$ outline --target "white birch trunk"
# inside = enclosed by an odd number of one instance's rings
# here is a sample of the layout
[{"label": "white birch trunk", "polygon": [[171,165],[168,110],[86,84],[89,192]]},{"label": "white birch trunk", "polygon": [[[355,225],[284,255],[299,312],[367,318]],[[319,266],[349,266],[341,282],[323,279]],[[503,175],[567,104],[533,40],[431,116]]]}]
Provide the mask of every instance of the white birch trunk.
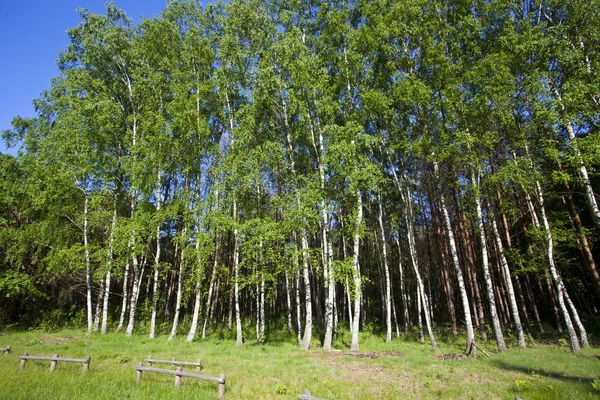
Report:
[{"label": "white birch trunk", "polygon": [[106,334],[107,330],[108,318],[108,314],[109,298],[111,282],[111,275],[114,252],[114,233],[116,228],[117,218],[117,196],[115,192],[113,207],[113,212],[111,224],[111,230],[109,238],[107,262],[107,270],[105,280],[102,312],[101,325],[101,334]]},{"label": "white birch trunk", "polygon": [[129,310],[129,318],[127,327],[125,332],[126,336],[131,336],[134,328],[136,310],[140,284],[141,280],[140,268],[136,254],[132,254],[133,278],[133,283],[132,290],[130,298]]},{"label": "white birch trunk", "polygon": [[399,238],[396,238],[396,242],[398,249],[398,257],[399,255],[398,263],[400,279],[400,284],[401,296],[403,304],[403,313],[405,333],[406,334],[408,333],[410,322],[410,317],[408,307],[408,298],[406,292],[403,273],[402,256],[401,247],[400,243]]},{"label": "white birch trunk", "polygon": [[[235,307],[236,329],[236,346],[242,346],[243,342],[242,327],[240,310],[239,293],[239,261],[238,230],[237,225],[234,229],[234,297]],[[234,223],[237,223],[237,203],[234,196],[233,203],[233,211]]]},{"label": "white birch trunk", "polygon": [[[326,199],[322,199],[320,204],[322,236],[322,253],[324,280],[324,284],[326,293],[325,304],[325,331],[323,343],[323,349],[331,351],[332,347],[333,331],[334,293],[335,285],[333,277],[332,264],[332,252],[329,234],[329,219]],[[320,178],[320,187],[323,192],[325,188],[325,166],[324,162],[325,156],[324,138],[320,128],[320,124],[317,117],[314,125],[309,117],[309,122],[313,146],[315,150]],[[315,135],[315,125],[318,130],[318,144]]]},{"label": "white birch trunk", "polygon": [[[564,289],[565,299],[568,306],[571,311],[574,320],[578,330],[580,334],[581,344],[582,347],[587,348],[589,347],[589,343],[586,330],[582,323],[580,319],[577,311],[567,292],[566,288]],[[563,286],[564,288],[564,283]]]},{"label": "white birch trunk", "polygon": [[[425,315],[426,325],[432,348],[437,351],[437,345],[433,331],[433,322],[432,314],[428,305],[429,303],[419,269],[418,257],[416,247],[412,206],[412,195],[408,185],[403,189],[393,166],[390,160],[390,165],[397,188],[405,205],[405,220],[407,227],[409,249],[409,253],[417,281],[419,298],[425,307]],[[409,314],[407,304],[407,298],[404,292],[404,287],[400,243],[398,238],[397,243],[399,255],[399,265],[402,297],[405,302],[404,307],[405,329],[405,333],[408,333]],[[420,318],[421,317],[419,312],[419,325],[421,326]],[[405,190],[406,196],[404,194]]]},{"label": "white birch trunk", "polygon": [[203,269],[202,258],[200,252],[200,242],[199,238],[200,234],[200,219],[198,216],[196,223],[196,240],[195,244],[196,264],[196,282],[195,291],[194,306],[191,325],[185,340],[187,342],[192,342],[195,338],[197,330],[201,305],[201,284],[204,267]]},{"label": "white birch trunk", "polygon": [[288,273],[287,271],[284,272],[285,276],[286,290],[287,314],[287,327],[290,334],[293,330],[292,325],[292,314],[291,295],[290,293],[292,289],[290,286],[289,278]]},{"label": "white birch trunk", "polygon": [[550,272],[556,287],[560,311],[567,328],[569,341],[572,352],[577,353],[580,351],[580,347],[579,342],[565,303],[564,294],[564,286],[556,268],[553,253],[553,240],[549,223],[546,216],[543,194],[540,182],[536,180],[536,189],[540,206],[540,212],[545,231],[546,231],[547,249],[547,255],[549,263]]},{"label": "white birch trunk", "polygon": [[479,191],[479,179],[473,170],[471,179],[474,190],[476,206],[477,225],[478,229],[482,256],[482,265],[484,276],[484,280],[489,304],[493,330],[498,348],[500,352],[508,351],[505,344],[497,312],[495,295],[489,265],[489,261],[487,249],[487,244],[483,220],[483,216]]},{"label": "white birch trunk", "polygon": [[[582,156],[576,141],[576,135],[571,121],[567,121],[566,126],[571,146],[574,150],[578,165],[578,173],[584,188],[587,202],[595,224],[597,229],[600,229],[600,209],[597,203],[591,182]],[[552,84],[555,95],[560,104],[562,113],[564,114],[566,110],[561,95],[556,86]]]},{"label": "white birch trunk", "polygon": [[181,257],[179,261],[179,269],[177,277],[177,294],[175,298],[175,314],[173,317],[173,326],[171,330],[171,334],[169,336],[168,341],[171,341],[177,334],[177,328],[179,324],[179,313],[181,310],[181,298],[183,294],[183,271],[185,264],[185,254],[187,238],[187,228],[185,225],[181,233],[183,243],[182,243],[181,247]]},{"label": "white birch trunk", "polygon": [[[260,282],[257,282],[257,318],[256,325],[257,341],[257,345],[262,346],[264,342],[265,322],[265,283],[264,272],[262,264],[262,250],[263,244],[261,239],[259,245],[259,265],[261,269],[260,276]],[[287,281],[287,272],[286,274],[286,283]],[[288,298],[289,301],[289,295]]]},{"label": "white birch trunk", "polygon": [[264,274],[261,273],[260,292],[260,306],[258,311],[259,317],[258,326],[259,324],[258,334],[259,338],[258,343],[261,347],[263,345],[265,336],[265,281]]},{"label": "white birch trunk", "polygon": [[409,252],[419,289],[420,299],[423,305],[425,312],[425,318],[426,326],[430,340],[431,345],[434,350],[437,350],[437,346],[433,331],[432,314],[429,305],[429,301],[420,272],[419,267],[418,257],[416,249],[416,245],[414,229],[414,223],[412,211],[412,196],[410,190],[407,185],[405,189],[406,193],[405,203],[406,207],[405,219],[407,226]]},{"label": "white birch trunk", "polygon": [[355,289],[354,302],[354,315],[351,320],[352,325],[351,334],[351,351],[359,351],[359,327],[361,307],[362,291],[362,281],[359,262],[360,242],[360,230],[362,223],[363,213],[362,198],[360,190],[357,189],[357,215],[355,225],[354,236],[353,259],[353,281]]},{"label": "white birch trunk", "polygon": [[419,338],[419,342],[424,343],[424,338],[422,322],[422,317],[423,309],[422,302],[421,289],[419,285],[418,284],[416,288],[417,294],[416,292],[417,302],[417,318],[418,328]]},{"label": "white birch trunk", "polygon": [[[154,262],[153,292],[152,306],[152,310],[150,326],[149,338],[155,338],[155,333],[157,312],[158,294],[159,267],[161,252],[160,230],[162,223],[156,227],[156,233],[155,237],[156,243],[156,250]],[[156,212],[160,214],[161,206],[162,184],[162,172],[159,168],[157,179],[156,194]]]},{"label": "white birch trunk", "polygon": [[100,324],[101,306],[103,302],[104,288],[104,279],[103,281],[102,279],[100,288],[99,288],[95,312],[94,314],[93,331],[96,332],[99,330]]},{"label": "white birch trunk", "polygon": [[297,338],[298,345],[300,345],[302,340],[302,335],[301,312],[301,305],[300,282],[300,272],[298,264],[297,256],[295,255],[295,277],[295,283],[296,311]]},{"label": "white birch trunk", "polygon": [[218,264],[219,244],[219,233],[217,232],[215,236],[216,237],[215,244],[215,253],[213,266],[213,270],[211,274],[211,278],[209,284],[206,308],[206,314],[205,319],[203,324],[202,335],[202,339],[206,338],[206,331],[207,323],[209,319],[209,310],[211,310],[211,303],[213,294],[215,278],[216,278],[216,272]]},{"label": "white birch trunk", "polygon": [[385,300],[386,322],[386,341],[387,343],[391,342],[392,338],[391,304],[391,287],[389,267],[387,260],[387,247],[383,221],[383,211],[381,203],[381,197],[378,192],[378,204],[379,212],[378,219],[382,244],[382,253],[385,278]]},{"label": "white birch trunk", "polygon": [[307,240],[306,232],[303,228],[301,231],[301,237],[303,265],[303,275],[305,286],[305,325],[303,338],[300,347],[305,350],[309,350],[312,338],[312,304],[311,285],[309,271],[309,269],[308,238]]},{"label": "white birch trunk", "polygon": [[88,240],[88,197],[84,190],[84,212],[83,231],[84,247],[85,259],[86,281],[86,299],[87,321],[87,332],[91,333],[93,326],[93,319],[92,296],[92,281],[91,264]]},{"label": "white birch trunk", "polygon": [[[451,223],[440,181],[440,201],[446,227],[453,262],[456,274],[465,317],[465,322],[467,334],[466,343],[466,351],[469,351],[471,345],[474,341],[474,335],[473,326],[468,297],[464,280],[459,261],[456,243],[454,237]],[[437,161],[434,161],[434,169],[437,176],[438,174],[438,166]]]},{"label": "white birch trunk", "polygon": [[130,266],[129,261],[125,264],[125,269],[123,279],[123,284],[121,312],[120,314],[119,323],[116,331],[119,332],[122,328],[124,324],[127,309],[128,291],[128,286],[129,270]]},{"label": "white birch trunk", "polygon": [[521,348],[526,348],[526,345],[523,328],[521,322],[518,310],[518,306],[515,295],[514,289],[508,264],[504,251],[494,214],[491,218],[493,232],[498,250],[501,267],[508,292],[509,302],[515,330],[517,334],[517,345]]}]

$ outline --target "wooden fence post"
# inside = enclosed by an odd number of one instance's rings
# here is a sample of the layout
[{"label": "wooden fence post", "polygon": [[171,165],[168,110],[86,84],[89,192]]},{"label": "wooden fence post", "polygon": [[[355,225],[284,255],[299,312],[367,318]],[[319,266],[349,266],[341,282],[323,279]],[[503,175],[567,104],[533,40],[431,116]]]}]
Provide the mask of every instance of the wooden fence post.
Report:
[{"label": "wooden fence post", "polygon": [[4,355],[6,355],[10,352],[11,348],[10,344],[9,346],[6,347],[4,351]]},{"label": "wooden fence post", "polygon": [[[21,359],[20,366],[19,368],[22,369],[24,368],[26,361],[26,359]],[[25,353],[22,355],[27,356],[28,356],[28,353]]]},{"label": "wooden fence post", "polygon": [[225,381],[226,377],[225,374],[220,374],[220,377],[221,381],[218,385],[218,399],[222,399],[225,393]]},{"label": "wooden fence post", "polygon": [[50,368],[50,372],[53,372],[55,369],[57,364],[57,360],[56,360],[59,356],[58,354],[54,354],[53,357],[54,358],[51,362]]},{"label": "wooden fence post", "polygon": [[[136,370],[136,384],[139,384],[141,380],[142,376],[142,371],[140,370]],[[141,361],[140,363],[137,364],[138,367],[141,367],[142,365]]]},{"label": "wooden fence post", "polygon": [[197,360],[198,364],[196,367],[196,372],[200,372],[201,368],[201,360],[199,359]]},{"label": "wooden fence post", "polygon": [[150,367],[152,367],[152,363],[151,356],[148,356],[148,357],[147,361]]},{"label": "wooden fence post", "polygon": [[89,368],[89,364],[91,359],[91,356],[87,356],[84,363],[83,362],[83,367],[82,374],[86,374]]},{"label": "wooden fence post", "polygon": [[[175,375],[175,385],[176,387],[180,387],[181,381],[181,375]],[[176,369],[177,372],[181,372],[182,371],[182,367],[178,366]],[[175,361],[174,358],[173,361]]]}]

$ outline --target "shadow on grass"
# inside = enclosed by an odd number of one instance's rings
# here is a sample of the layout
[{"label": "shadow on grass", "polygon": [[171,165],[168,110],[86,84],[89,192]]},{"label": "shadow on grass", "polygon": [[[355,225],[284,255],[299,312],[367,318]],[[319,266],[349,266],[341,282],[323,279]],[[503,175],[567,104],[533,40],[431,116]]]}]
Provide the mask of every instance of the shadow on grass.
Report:
[{"label": "shadow on grass", "polygon": [[517,365],[510,364],[506,362],[502,361],[493,361],[493,365],[498,368],[510,371],[515,371],[524,373],[529,374],[535,374],[546,377],[557,379],[563,381],[582,383],[592,383],[595,379],[588,377],[577,376],[562,374],[557,372],[549,371],[542,369],[538,369],[525,367]]}]

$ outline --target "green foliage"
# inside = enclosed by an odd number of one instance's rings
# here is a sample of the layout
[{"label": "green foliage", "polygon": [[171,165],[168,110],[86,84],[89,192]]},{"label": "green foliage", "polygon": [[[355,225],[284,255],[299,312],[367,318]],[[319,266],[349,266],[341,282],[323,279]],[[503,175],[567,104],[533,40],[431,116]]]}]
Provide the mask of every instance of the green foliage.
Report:
[{"label": "green foliage", "polygon": [[[387,254],[391,266],[407,260],[404,235],[415,230],[417,260],[438,322],[450,320],[449,304],[458,305],[442,211],[448,209],[468,290],[479,285],[480,267],[474,201],[482,199],[484,231],[490,232],[492,217],[497,219],[512,275],[521,277],[528,303],[535,300],[543,318],[549,318],[546,288],[535,284],[548,276],[548,246],[569,291],[578,293],[577,308],[599,297],[587,274],[596,269],[582,253],[586,241],[591,252],[597,250],[599,231],[590,214],[581,167],[586,166],[593,189],[598,189],[600,150],[597,83],[600,66],[597,1],[539,4],[481,3],[426,1],[317,2],[242,0],[201,6],[199,2],[178,0],[167,3],[162,15],[136,24],[109,2],[103,15],[80,9],[81,23],[68,31],[70,43],[58,57],[59,74],[35,102],[36,116],[13,119],[13,128],[1,133],[8,145],[23,144],[18,158],[0,154],[0,293],[7,302],[2,318],[15,322],[26,316],[50,330],[77,320],[90,292],[95,304],[107,273],[112,273],[110,312],[121,306],[113,294],[124,282],[126,265],[132,275],[143,273],[131,287],[141,284],[137,322],[143,327],[151,310],[152,268],[158,269],[159,306],[165,305],[159,331],[167,332],[179,268],[182,259],[183,318],[189,318],[197,290],[203,307],[217,304],[214,319],[223,320],[233,287],[234,255],[238,257],[243,317],[255,312],[256,286],[264,281],[272,320],[277,321],[287,311],[281,296],[297,290],[305,311],[306,283],[295,278],[307,258],[315,308],[323,299],[326,273],[333,273],[339,310],[349,281],[350,298],[365,294],[366,319],[362,340],[373,340],[381,314],[381,247],[377,220],[379,205],[384,215],[384,235],[399,241]],[[404,272],[402,286],[395,267],[392,272],[396,308],[407,307],[412,320],[416,310],[399,293],[401,286],[412,295],[415,285],[414,271]],[[356,288],[352,278],[356,240],[362,285]],[[584,227],[573,226],[573,210],[564,208],[569,195]],[[500,263],[496,242],[488,240],[489,255]],[[540,222],[543,211],[550,228]],[[357,227],[358,210],[365,216]]]}]

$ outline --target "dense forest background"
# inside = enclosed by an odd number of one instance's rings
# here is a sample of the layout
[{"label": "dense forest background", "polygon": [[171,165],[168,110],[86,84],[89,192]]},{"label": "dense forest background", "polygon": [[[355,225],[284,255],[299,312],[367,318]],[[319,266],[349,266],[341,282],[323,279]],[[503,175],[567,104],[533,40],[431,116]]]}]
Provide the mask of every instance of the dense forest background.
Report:
[{"label": "dense forest background", "polygon": [[507,343],[521,346],[551,330],[563,335],[574,352],[589,344],[585,327],[597,326],[600,301],[599,251],[600,215],[596,197],[600,183],[600,9],[598,1],[384,1],[235,0],[202,7],[198,1],[169,1],[161,16],[134,25],[118,7],[108,3],[105,16],[81,10],[81,23],[68,32],[72,42],[57,58],[61,73],[35,102],[36,118],[16,118],[2,137],[10,145],[22,146],[18,156],[0,155],[0,322],[5,325],[54,327],[86,323],[88,331],[183,335],[190,341],[221,330],[235,332],[238,345],[254,337],[259,344],[288,330],[306,350],[314,339],[330,350],[340,328],[351,332],[351,349],[359,349],[359,331],[381,331],[388,340],[412,331],[435,346],[436,335],[466,335],[466,344],[492,337],[501,352]]}]

